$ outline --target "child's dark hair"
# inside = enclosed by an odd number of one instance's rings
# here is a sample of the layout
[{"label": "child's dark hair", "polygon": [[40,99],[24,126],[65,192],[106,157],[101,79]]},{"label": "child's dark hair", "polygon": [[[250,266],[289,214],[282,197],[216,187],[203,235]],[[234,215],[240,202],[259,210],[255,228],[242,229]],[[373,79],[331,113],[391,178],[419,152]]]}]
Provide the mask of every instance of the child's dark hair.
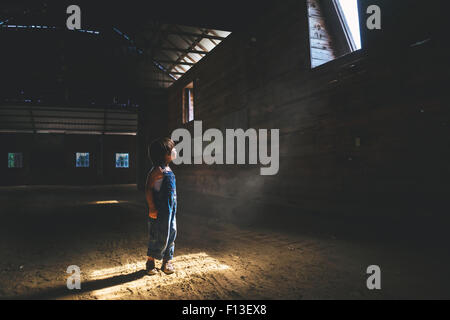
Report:
[{"label": "child's dark hair", "polygon": [[169,138],[159,138],[152,142],[149,147],[149,156],[154,166],[165,166],[166,164],[165,157],[166,155],[170,155],[172,151],[175,146],[175,143]]}]

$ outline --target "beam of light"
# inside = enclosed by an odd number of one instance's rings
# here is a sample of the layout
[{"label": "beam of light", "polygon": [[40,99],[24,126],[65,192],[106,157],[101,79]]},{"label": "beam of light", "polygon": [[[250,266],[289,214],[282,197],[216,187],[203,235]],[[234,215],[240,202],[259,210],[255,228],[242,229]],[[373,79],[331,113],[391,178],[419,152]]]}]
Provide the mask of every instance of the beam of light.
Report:
[{"label": "beam of light", "polygon": [[[168,276],[164,274],[160,271],[160,274],[153,276],[146,276],[140,279],[126,283],[98,290],[94,290],[90,294],[98,299],[119,299],[141,291],[145,292],[159,289],[160,287],[174,285],[186,281],[187,278],[200,277],[205,273],[225,271],[231,269],[228,265],[223,264],[205,253],[198,253],[179,256],[174,259],[174,264],[177,270],[175,274]],[[105,279],[117,276],[131,274],[139,271],[145,269],[145,261],[135,263],[131,263],[121,266],[95,270],[88,274],[88,281]]]}]

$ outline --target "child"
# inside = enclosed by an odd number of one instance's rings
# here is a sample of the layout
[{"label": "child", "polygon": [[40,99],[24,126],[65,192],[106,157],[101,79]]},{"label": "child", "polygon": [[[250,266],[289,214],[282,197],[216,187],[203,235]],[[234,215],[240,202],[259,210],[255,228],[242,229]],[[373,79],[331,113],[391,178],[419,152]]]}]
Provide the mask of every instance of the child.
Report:
[{"label": "child", "polygon": [[176,183],[175,176],[169,166],[170,162],[176,159],[177,155],[174,142],[168,138],[158,139],[151,143],[149,150],[149,155],[154,165],[152,170],[147,179],[145,194],[149,208],[148,228],[149,232],[149,242],[147,256],[146,271],[148,275],[155,275],[157,272],[155,264],[155,260],[163,260],[161,270],[167,274],[173,274],[175,270],[172,262],[174,253],[175,241],[177,232],[176,223],[177,198],[176,195]]}]

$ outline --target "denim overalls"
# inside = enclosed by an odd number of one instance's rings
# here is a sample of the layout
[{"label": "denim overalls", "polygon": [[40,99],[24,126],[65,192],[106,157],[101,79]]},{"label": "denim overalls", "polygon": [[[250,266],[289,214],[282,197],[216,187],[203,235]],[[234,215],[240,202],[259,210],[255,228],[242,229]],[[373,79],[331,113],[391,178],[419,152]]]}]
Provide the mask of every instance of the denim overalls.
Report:
[{"label": "denim overalls", "polygon": [[163,181],[159,192],[153,190],[153,195],[156,208],[158,212],[157,219],[148,218],[148,226],[149,238],[148,251],[147,255],[157,260],[172,260],[174,255],[175,241],[177,233],[176,220],[177,203],[176,184],[175,174],[171,171],[165,171]]}]

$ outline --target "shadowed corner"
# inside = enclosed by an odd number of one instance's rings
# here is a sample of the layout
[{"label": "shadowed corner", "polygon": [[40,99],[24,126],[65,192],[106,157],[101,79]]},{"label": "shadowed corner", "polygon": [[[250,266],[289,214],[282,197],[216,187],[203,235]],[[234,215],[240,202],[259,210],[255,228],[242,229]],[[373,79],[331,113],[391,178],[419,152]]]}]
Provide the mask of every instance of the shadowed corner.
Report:
[{"label": "shadowed corner", "polygon": [[3,300],[39,300],[56,299],[91,292],[91,291],[103,289],[119,285],[138,280],[146,276],[146,270],[141,270],[130,274],[114,276],[109,278],[103,279],[93,280],[82,282],[80,290],[69,290],[66,285],[56,287],[45,290],[41,290],[34,293],[30,294],[0,298]]}]

